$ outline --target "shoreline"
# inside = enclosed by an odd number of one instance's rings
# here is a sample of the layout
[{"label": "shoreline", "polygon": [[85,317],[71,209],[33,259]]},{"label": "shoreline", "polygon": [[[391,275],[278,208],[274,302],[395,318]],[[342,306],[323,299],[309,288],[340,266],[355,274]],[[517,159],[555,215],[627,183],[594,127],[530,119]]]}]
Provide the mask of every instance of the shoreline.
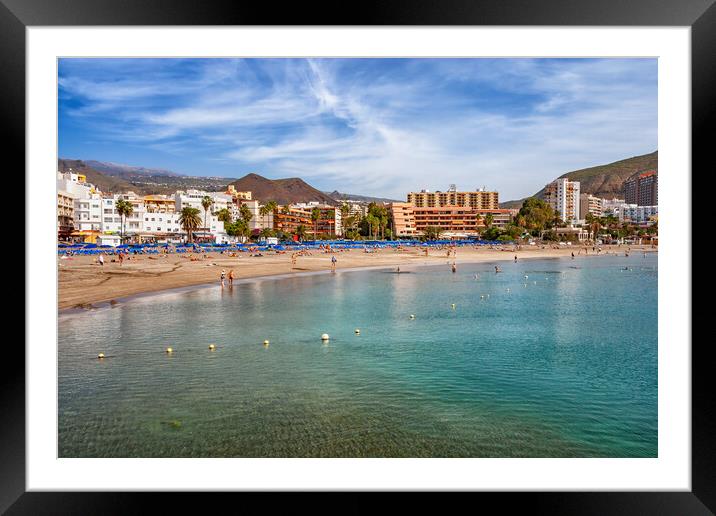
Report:
[{"label": "shoreline", "polygon": [[[295,267],[291,266],[290,254],[277,255],[229,257],[225,255],[213,254],[194,261],[187,255],[164,255],[160,257],[138,256],[120,266],[117,262],[107,262],[103,267],[95,264],[92,257],[86,256],[73,258],[71,263],[58,259],[58,315],[67,315],[90,312],[95,310],[109,308],[134,300],[158,295],[187,292],[219,285],[218,277],[222,269],[236,271],[235,284],[243,284],[259,280],[275,280],[331,273],[330,259],[333,253],[317,253],[299,258]],[[556,249],[534,249],[524,246],[522,250],[502,249],[476,249],[458,248],[457,257],[446,257],[446,250],[434,250],[426,257],[421,250],[398,251],[386,250],[375,253],[365,253],[357,250],[335,253],[338,260],[336,272],[353,272],[406,266],[406,273],[411,267],[438,266],[454,262],[458,264],[512,261],[516,255],[519,260],[570,258],[573,251],[578,258],[621,255],[627,248],[622,246],[603,246],[600,254],[589,252],[585,255],[581,246]],[[632,253],[658,252],[647,246],[632,246]]]}]

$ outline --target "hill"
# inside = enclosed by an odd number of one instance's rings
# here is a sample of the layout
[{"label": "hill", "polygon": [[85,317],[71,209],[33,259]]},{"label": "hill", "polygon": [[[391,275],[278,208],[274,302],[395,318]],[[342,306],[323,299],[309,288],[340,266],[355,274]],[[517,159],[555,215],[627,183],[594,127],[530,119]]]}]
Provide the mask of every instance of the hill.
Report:
[{"label": "hill", "polygon": [[62,159],[58,159],[58,171],[62,172],[66,172],[71,169],[73,172],[85,175],[88,182],[94,185],[103,192],[112,193],[117,193],[129,190],[136,190],[135,186],[121,178],[108,176],[88,165],[81,160]]},{"label": "hill", "polygon": [[344,193],[338,192],[336,189],[332,192],[323,192],[328,196],[338,201],[348,200],[368,203],[372,202],[379,203],[383,203],[402,202],[394,199],[375,197]]},{"label": "hill", "polygon": [[[563,174],[558,178],[568,178],[573,181],[580,181],[580,193],[588,193],[600,197],[609,198],[622,196],[622,185],[625,179],[639,172],[650,169],[658,169],[658,151],[651,153],[633,157],[607,164],[576,170]],[[524,199],[503,202],[499,205],[504,208],[520,208]],[[544,192],[544,188],[533,195],[541,198]]]},{"label": "hill", "polygon": [[208,191],[224,191],[226,187],[234,178],[191,176],[182,175],[171,171],[160,169],[152,169],[91,160],[86,161],[60,158],[58,162],[58,170],[63,171],[70,168],[87,176],[87,181],[97,186],[102,192],[115,193],[126,191],[133,191],[138,194],[172,194],[178,190],[196,189]]},{"label": "hill", "polygon": [[184,175],[165,169],[155,169],[138,166],[134,166],[116,163],[91,160],[85,160],[86,165],[107,175],[114,176],[118,176],[123,178],[135,176],[166,176],[177,177]]},{"label": "hill", "polygon": [[336,200],[322,192],[314,188],[299,178],[291,178],[271,180],[255,173],[251,173],[231,183],[238,191],[252,191],[252,198],[265,202],[273,200],[279,204],[316,201],[334,206],[339,204]]}]

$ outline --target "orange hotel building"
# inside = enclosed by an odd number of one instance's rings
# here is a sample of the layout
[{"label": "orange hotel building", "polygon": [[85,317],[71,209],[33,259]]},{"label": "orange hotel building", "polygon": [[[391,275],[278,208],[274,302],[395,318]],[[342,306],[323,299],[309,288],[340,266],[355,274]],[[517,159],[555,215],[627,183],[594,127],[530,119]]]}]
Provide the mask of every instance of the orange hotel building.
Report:
[{"label": "orange hotel building", "polygon": [[474,236],[486,228],[485,217],[490,213],[493,218],[492,225],[496,227],[503,227],[510,223],[514,214],[518,210],[501,209],[497,208],[489,209],[477,209],[466,206],[455,206],[423,207],[415,206],[408,202],[402,203],[391,203],[391,208],[396,236],[403,237],[420,236],[425,228],[431,226],[442,229],[444,237],[463,237]]}]

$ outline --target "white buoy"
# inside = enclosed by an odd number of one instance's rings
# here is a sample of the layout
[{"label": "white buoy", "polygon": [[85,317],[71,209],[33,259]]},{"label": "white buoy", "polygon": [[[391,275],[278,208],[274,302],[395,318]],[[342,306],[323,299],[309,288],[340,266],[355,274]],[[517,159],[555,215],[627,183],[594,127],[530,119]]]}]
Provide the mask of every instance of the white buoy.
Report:
[{"label": "white buoy", "polygon": [[169,354],[173,352],[173,349],[171,347],[167,347],[165,351]]},{"label": "white buoy", "polygon": [[410,317],[410,319],[415,319],[415,315],[413,314],[411,314]]},{"label": "white buoy", "polygon": [[524,278],[527,279],[528,279],[528,275],[524,275]]},{"label": "white buoy", "polygon": [[355,334],[360,334],[360,329],[356,328],[354,331]]},{"label": "white buoy", "polygon": [[456,304],[454,303],[452,303],[451,306],[454,310],[456,306]]},{"label": "white buoy", "polygon": [[99,353],[98,355],[98,359],[103,359],[105,357],[104,353]]},{"label": "white buoy", "polygon": [[325,341],[329,340],[329,335],[325,333],[321,335],[321,340]]},{"label": "white buoy", "polygon": [[263,343],[264,346],[268,346],[269,344],[269,340],[264,340]]},{"label": "white buoy", "polygon": [[213,344],[211,344],[208,346],[209,350],[213,350],[215,349],[215,345]]}]

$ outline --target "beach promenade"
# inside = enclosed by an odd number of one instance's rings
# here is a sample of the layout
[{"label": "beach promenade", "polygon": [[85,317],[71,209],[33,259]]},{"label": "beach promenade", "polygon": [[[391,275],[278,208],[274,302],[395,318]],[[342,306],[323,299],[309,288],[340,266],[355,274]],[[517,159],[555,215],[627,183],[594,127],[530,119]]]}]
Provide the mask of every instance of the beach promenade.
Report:
[{"label": "beach promenade", "polygon": [[[120,264],[115,256],[107,255],[103,266],[98,264],[96,256],[74,256],[58,259],[58,309],[90,308],[93,303],[109,302],[124,297],[176,288],[200,285],[215,282],[218,286],[221,270],[233,270],[236,279],[240,279],[321,271],[331,272],[331,256],[337,257],[336,269],[400,266],[402,270],[409,270],[411,266],[450,264],[454,261],[458,264],[515,260],[545,258],[570,258],[573,252],[578,259],[585,256],[584,247],[566,246],[558,249],[524,246],[516,252],[510,245],[502,248],[462,247],[457,249],[457,256],[448,258],[446,249],[430,248],[427,257],[423,248],[382,249],[369,253],[356,249],[332,253],[314,250],[310,254],[297,257],[295,265],[292,264],[291,253],[279,254],[268,252],[260,256],[252,256],[248,253],[240,253],[236,256],[218,253],[196,254],[136,255]],[[602,255],[624,254],[628,246],[602,246]],[[632,256],[635,261],[641,258],[643,252],[655,252],[650,246],[631,246]],[[589,246],[588,257],[596,255]]]}]

